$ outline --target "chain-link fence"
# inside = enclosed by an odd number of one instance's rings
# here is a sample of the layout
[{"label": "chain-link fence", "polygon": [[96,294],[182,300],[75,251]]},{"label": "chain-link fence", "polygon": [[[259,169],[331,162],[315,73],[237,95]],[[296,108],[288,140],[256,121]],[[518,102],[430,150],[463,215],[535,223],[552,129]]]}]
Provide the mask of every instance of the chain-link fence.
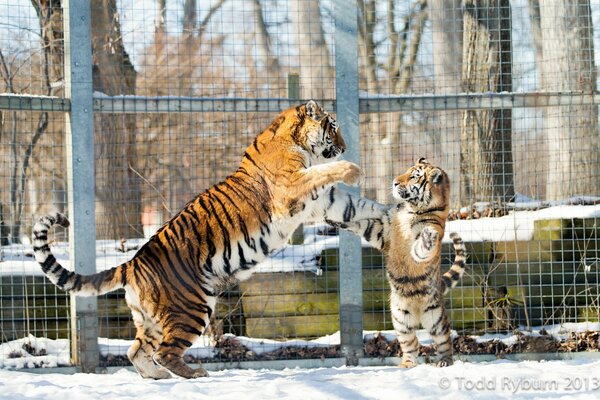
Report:
[{"label": "chain-link fence", "polygon": [[[479,346],[467,335],[539,331],[551,338],[535,351],[571,350],[563,332],[600,331],[598,228],[600,213],[600,144],[597,69],[600,40],[600,4],[596,1],[427,0],[383,1],[302,0],[120,1],[0,0],[0,326],[0,364],[6,367],[79,364],[108,366],[129,364],[124,351],[136,333],[121,291],[92,299],[70,298],[47,281],[33,259],[29,236],[34,218],[48,211],[65,211],[73,222],[72,230],[55,230],[52,249],[61,263],[83,273],[110,268],[128,259],[164,223],[196,195],[235,171],[246,146],[284,109],[312,97],[336,114],[350,148],[346,158],[359,160],[365,174],[361,195],[389,204],[391,180],[423,156],[446,170],[452,180],[451,213],[446,232],[459,231],[470,255],[465,278],[445,297],[458,351],[502,353],[533,350],[522,334],[491,346]],[[350,236],[321,224],[304,226],[291,245],[264,262],[251,279],[223,290],[209,333],[187,353],[194,359],[216,362],[313,359],[364,359],[397,355],[388,302],[389,290],[381,254]],[[443,268],[450,266],[454,251],[444,247]]]}]

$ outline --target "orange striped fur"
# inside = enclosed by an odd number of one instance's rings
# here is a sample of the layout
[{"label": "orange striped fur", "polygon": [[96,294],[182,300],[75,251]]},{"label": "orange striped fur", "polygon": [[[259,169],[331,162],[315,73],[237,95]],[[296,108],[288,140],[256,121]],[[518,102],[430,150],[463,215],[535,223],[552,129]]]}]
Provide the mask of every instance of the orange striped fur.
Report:
[{"label": "orange striped fur", "polygon": [[33,241],[35,256],[48,278],[60,288],[82,296],[93,296],[123,288],[137,329],[136,338],[127,355],[141,376],[155,379],[168,378],[173,374],[186,378],[206,376],[205,368],[193,369],[183,362],[183,354],[206,329],[215,306],[218,288],[225,284],[248,278],[256,264],[284,246],[295,229],[303,222],[330,220],[345,222],[358,218],[376,218],[384,214],[383,206],[350,195],[336,188],[335,183],[357,184],[360,176],[360,167],[350,162],[338,159],[346,148],[338,123],[313,100],[284,111],[253,142],[245,151],[238,169],[225,179],[194,198],[144,245],[131,260],[110,270],[85,277],[65,269],[55,260],[48,243],[48,231],[53,224],[67,226],[69,221],[61,214],[43,216],[33,227]]},{"label": "orange striped fur", "polygon": [[448,214],[448,203],[450,188],[447,174],[441,169],[430,164],[423,157],[403,174],[393,180],[393,196],[397,201],[397,206],[389,210],[383,217],[343,223],[330,222],[334,225],[350,230],[362,236],[374,246],[384,252],[388,280],[391,288],[390,302],[393,324],[403,352],[402,367],[411,367],[416,365],[419,345],[415,332],[421,325],[428,330],[437,346],[437,351],[440,357],[439,366],[452,365],[452,342],[450,336],[450,327],[444,308],[443,294],[456,284],[464,272],[466,257],[466,249],[460,237],[455,232],[451,234],[456,255],[452,267],[445,273],[441,274],[441,246]]}]

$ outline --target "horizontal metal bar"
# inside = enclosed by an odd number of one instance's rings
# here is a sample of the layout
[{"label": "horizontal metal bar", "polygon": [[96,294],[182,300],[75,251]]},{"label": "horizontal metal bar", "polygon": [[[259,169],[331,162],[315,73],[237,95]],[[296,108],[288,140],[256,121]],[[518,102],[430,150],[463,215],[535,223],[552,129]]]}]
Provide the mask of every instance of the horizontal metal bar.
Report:
[{"label": "horizontal metal bar", "polygon": [[[524,93],[478,93],[447,95],[414,95],[382,96],[364,96],[359,99],[359,113],[375,113],[421,111],[441,111],[483,109],[525,108],[591,104],[600,105],[600,93],[555,93],[528,92]],[[107,96],[106,96],[95,94],[93,104],[94,111],[101,113],[151,113],[204,112],[277,112],[288,108],[303,102],[287,99],[206,98],[182,97]],[[71,108],[69,98],[6,94],[0,94],[0,110],[69,112]],[[335,100],[327,100],[321,102],[326,110],[334,110],[336,105]]]},{"label": "horizontal metal bar", "polygon": [[374,96],[360,97],[360,113],[375,113],[421,111],[472,110],[470,109],[497,109],[543,107],[593,104],[600,105],[600,93],[548,93],[538,92],[516,93],[476,93],[449,95],[405,95],[380,97]]},{"label": "horizontal metal bar", "polygon": [[[551,93],[530,92],[526,93],[489,93],[446,95],[409,95],[378,97],[359,97],[359,113],[365,113],[403,112],[412,111],[436,111],[457,110],[523,108],[589,104],[600,104],[600,93]],[[288,99],[198,98],[162,97],[117,97],[94,97],[94,110],[103,113],[124,113],[141,112],[156,113],[179,112],[271,112],[284,110],[301,102]],[[326,110],[333,110],[337,107],[335,99],[321,102]]]},{"label": "horizontal metal bar", "polygon": [[49,96],[38,96],[26,95],[8,94],[4,93],[0,95],[0,110],[25,111],[41,111],[64,112],[68,112],[71,108],[69,99]]},{"label": "horizontal metal bar", "polygon": [[[253,98],[206,98],[184,97],[153,97],[131,96],[94,96],[94,111],[102,113],[159,113],[182,112],[241,112],[245,113],[254,112],[278,112],[297,105],[303,101],[280,98],[257,99]],[[334,102],[330,101],[321,102],[325,109],[333,110]]]}]

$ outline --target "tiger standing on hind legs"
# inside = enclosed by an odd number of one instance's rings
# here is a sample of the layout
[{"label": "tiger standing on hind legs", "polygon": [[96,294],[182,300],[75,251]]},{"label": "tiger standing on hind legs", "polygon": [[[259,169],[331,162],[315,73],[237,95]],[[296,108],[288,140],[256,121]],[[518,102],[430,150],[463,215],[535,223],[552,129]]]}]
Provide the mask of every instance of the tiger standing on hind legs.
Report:
[{"label": "tiger standing on hind legs", "polygon": [[48,230],[55,224],[68,227],[67,217],[57,213],[41,217],[33,228],[33,242],[35,257],[47,277],[59,288],[80,296],[95,296],[123,288],[137,330],[134,342],[128,352],[128,357],[142,377],[160,379],[171,377],[171,373],[186,378],[208,376],[205,368],[192,369],[183,360],[184,353],[206,329],[215,307],[218,287],[233,281],[247,279],[252,273],[253,267],[273,252],[285,246],[292,233],[302,222],[331,220],[345,223],[357,218],[377,218],[383,215],[385,207],[377,203],[355,197],[334,187],[339,182],[356,185],[360,177],[360,169],[355,163],[337,159],[347,149],[336,121],[313,100],[282,112],[253,142],[245,151],[238,169],[228,177],[194,198],[141,247],[131,260],[109,270],[85,276],[64,269],[52,254],[48,242]]},{"label": "tiger standing on hind legs", "polygon": [[390,303],[393,325],[403,353],[401,367],[410,368],[417,364],[419,345],[415,332],[421,324],[429,333],[437,346],[438,366],[447,366],[453,364],[453,350],[449,322],[445,311],[443,295],[456,284],[464,272],[466,249],[460,237],[455,233],[450,234],[456,255],[452,266],[445,274],[441,273],[441,249],[448,212],[450,188],[447,173],[421,158],[416,164],[394,179],[392,193],[398,204],[381,217],[341,223],[329,221],[332,225],[351,230],[364,238],[384,254],[387,277],[391,288]]}]

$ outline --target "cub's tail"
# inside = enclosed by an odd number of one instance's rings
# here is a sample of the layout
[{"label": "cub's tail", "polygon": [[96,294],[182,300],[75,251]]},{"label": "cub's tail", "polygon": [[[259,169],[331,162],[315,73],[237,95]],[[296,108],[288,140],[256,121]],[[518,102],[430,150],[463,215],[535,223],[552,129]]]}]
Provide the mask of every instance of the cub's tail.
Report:
[{"label": "cub's tail", "polygon": [[55,257],[51,252],[48,241],[48,230],[55,224],[65,227],[69,227],[69,221],[63,214],[55,213],[41,217],[33,227],[33,248],[36,260],[41,266],[42,270],[52,283],[62,290],[81,296],[94,296],[106,293],[124,287],[126,283],[124,264],[108,270],[91,275],[86,276],[68,270],[59,264]]},{"label": "cub's tail", "polygon": [[456,233],[452,232],[449,237],[452,239],[455,252],[455,259],[450,269],[442,275],[442,291],[445,295],[451,288],[455,287],[464,272],[466,259],[467,257],[466,248],[460,236]]}]

